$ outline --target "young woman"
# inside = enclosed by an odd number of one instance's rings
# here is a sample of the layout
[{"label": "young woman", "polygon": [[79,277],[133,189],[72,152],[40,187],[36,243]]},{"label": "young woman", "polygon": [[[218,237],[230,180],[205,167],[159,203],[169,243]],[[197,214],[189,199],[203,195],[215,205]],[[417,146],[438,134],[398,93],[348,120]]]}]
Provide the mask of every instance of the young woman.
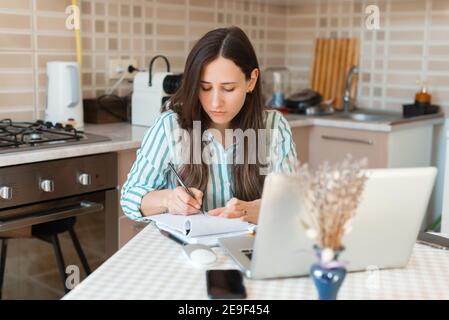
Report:
[{"label": "young woman", "polygon": [[[245,33],[238,26],[211,30],[199,40],[188,55],[180,88],[163,109],[160,118],[147,132],[137,153],[137,158],[122,189],[121,204],[124,212],[130,219],[138,219],[144,216],[166,212],[188,215],[198,213],[201,207],[209,215],[240,219],[257,223],[265,174],[275,170],[292,171],[296,153],[289,125],[281,113],[274,110],[265,110],[262,99],[259,66],[255,52]],[[174,163],[177,171],[194,196],[190,196],[178,183],[168,167],[169,162]],[[235,134],[231,140],[226,137],[230,130],[256,134],[245,135],[246,139]],[[174,133],[182,131],[187,134],[187,145],[185,137]],[[200,127],[199,143],[195,132]]]}]

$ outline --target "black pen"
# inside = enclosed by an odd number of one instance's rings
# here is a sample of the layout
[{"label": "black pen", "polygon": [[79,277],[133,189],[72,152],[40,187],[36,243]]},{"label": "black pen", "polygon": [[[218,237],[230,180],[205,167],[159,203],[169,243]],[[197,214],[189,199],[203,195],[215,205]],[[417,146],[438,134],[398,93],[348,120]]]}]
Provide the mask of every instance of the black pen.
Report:
[{"label": "black pen", "polygon": [[[177,179],[180,184],[185,190],[192,198],[196,199],[196,198],[193,194],[187,187],[178,174],[175,169],[172,163],[170,162],[169,161],[168,165],[172,172],[173,172]],[[201,205],[200,210],[200,211],[203,215],[207,215],[206,214],[203,210]]]},{"label": "black pen", "polygon": [[183,246],[187,244],[187,242],[185,242],[182,240],[178,238],[169,232],[165,230],[159,229],[160,233],[170,239]]}]

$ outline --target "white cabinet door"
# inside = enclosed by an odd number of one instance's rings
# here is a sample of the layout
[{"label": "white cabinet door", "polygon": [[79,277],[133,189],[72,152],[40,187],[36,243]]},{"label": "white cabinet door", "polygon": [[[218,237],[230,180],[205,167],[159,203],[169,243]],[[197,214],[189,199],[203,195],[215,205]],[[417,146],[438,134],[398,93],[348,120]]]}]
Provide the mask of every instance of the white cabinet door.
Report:
[{"label": "white cabinet door", "polygon": [[124,245],[142,230],[145,226],[145,224],[140,222],[136,222],[132,220],[125,216],[121,216],[119,219],[119,248],[120,248]]},{"label": "white cabinet door", "polygon": [[309,147],[310,131],[311,127],[309,126],[305,126],[307,127],[295,127],[291,129],[292,133],[292,137],[294,141],[296,146],[296,150],[298,157],[298,158],[301,163],[305,163],[309,161]]},{"label": "white cabinet door", "polygon": [[368,168],[385,168],[388,164],[388,133],[359,130],[315,126],[310,129],[309,152],[309,162],[311,166],[315,167],[325,161],[332,163],[338,162],[344,159],[347,154],[351,154],[354,159],[359,159],[367,156]]},{"label": "white cabinet door", "polygon": [[[139,232],[140,232],[141,228],[133,221],[126,217],[122,210],[119,206],[119,216],[116,218],[119,219],[119,247],[121,247]],[[118,152],[118,169],[119,191],[121,188],[125,182],[132,166],[136,158],[136,149],[131,149]],[[120,198],[120,192],[119,195]]]}]

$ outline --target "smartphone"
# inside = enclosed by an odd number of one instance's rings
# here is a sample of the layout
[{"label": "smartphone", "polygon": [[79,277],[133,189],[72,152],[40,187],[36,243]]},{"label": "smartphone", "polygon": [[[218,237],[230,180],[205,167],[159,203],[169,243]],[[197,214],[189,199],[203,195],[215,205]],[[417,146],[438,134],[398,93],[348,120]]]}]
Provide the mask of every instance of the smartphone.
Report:
[{"label": "smartphone", "polygon": [[246,292],[243,281],[243,276],[239,270],[231,269],[226,269],[224,270],[207,270],[206,273],[207,290],[209,298],[214,299],[242,299],[246,298]]}]

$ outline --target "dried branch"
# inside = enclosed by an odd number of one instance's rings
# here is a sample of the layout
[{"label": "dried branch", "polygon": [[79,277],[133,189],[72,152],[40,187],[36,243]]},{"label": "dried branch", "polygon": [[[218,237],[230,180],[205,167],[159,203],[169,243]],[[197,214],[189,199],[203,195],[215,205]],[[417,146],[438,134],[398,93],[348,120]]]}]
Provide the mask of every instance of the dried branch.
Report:
[{"label": "dried branch", "polygon": [[352,158],[349,154],[342,162],[332,166],[326,162],[313,172],[305,165],[296,168],[296,172],[299,177],[301,182],[306,189],[304,196],[306,201],[306,216],[303,218],[307,221],[304,225],[313,230],[316,235],[316,240],[321,248],[329,248],[335,251],[342,248],[343,238],[356,212],[367,178],[362,169],[366,164],[366,159],[352,162]]}]

